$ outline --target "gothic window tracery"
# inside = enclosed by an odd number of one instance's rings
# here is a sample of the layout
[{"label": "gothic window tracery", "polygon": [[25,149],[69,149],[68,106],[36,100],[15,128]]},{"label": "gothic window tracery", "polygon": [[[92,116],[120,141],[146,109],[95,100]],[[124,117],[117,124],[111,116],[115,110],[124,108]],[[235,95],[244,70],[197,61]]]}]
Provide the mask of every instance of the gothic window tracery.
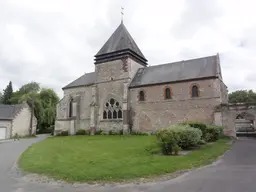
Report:
[{"label": "gothic window tracery", "polygon": [[122,119],[122,109],[119,102],[112,98],[106,102],[104,106],[103,117],[103,119]]}]

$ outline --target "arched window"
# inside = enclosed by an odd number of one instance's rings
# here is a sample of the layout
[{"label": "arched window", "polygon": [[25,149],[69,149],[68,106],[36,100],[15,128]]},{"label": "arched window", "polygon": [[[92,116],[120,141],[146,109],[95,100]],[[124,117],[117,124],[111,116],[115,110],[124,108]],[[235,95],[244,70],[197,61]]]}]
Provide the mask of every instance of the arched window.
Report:
[{"label": "arched window", "polygon": [[165,93],[165,99],[171,99],[171,89],[170,88],[166,88],[165,91],[164,95]]},{"label": "arched window", "polygon": [[106,102],[104,106],[103,117],[103,119],[122,119],[122,109],[119,102],[112,98]]},{"label": "arched window", "polygon": [[69,103],[69,117],[72,117],[73,115],[73,100],[72,97]]},{"label": "arched window", "polygon": [[103,119],[107,119],[107,112],[105,110],[103,113]]},{"label": "arched window", "polygon": [[144,91],[140,91],[139,94],[139,101],[145,101],[145,95]]},{"label": "arched window", "polygon": [[193,85],[191,89],[193,90],[191,90],[192,92],[192,97],[199,97],[199,90],[197,85]]}]

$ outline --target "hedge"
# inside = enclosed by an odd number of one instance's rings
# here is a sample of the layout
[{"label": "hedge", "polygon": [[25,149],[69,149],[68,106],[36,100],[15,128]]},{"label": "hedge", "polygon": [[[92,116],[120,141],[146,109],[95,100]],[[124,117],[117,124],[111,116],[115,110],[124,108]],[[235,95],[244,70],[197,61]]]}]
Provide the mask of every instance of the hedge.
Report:
[{"label": "hedge", "polygon": [[198,128],[193,128],[187,125],[175,125],[166,129],[160,130],[156,132],[156,136],[159,144],[164,155],[170,155],[174,153],[177,154],[180,149],[189,149],[195,146],[200,142],[202,134],[201,130],[197,129]]},{"label": "hedge", "polygon": [[211,142],[216,141],[221,137],[224,135],[223,132],[223,127],[214,125],[207,125],[201,122],[197,122],[189,121],[188,122],[184,122],[183,125],[188,125],[192,127],[200,129],[202,132],[202,139],[206,141],[207,142]]}]

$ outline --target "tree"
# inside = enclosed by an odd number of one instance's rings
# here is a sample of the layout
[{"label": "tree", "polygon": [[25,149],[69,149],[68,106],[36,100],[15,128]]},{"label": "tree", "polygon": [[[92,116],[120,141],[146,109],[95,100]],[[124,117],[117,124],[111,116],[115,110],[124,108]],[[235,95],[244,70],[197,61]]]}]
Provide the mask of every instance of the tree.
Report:
[{"label": "tree", "polygon": [[33,123],[33,119],[35,112],[36,109],[35,108],[36,105],[40,105],[40,102],[38,93],[35,91],[31,91],[27,93],[22,95],[19,101],[19,103],[23,103],[25,101],[29,105],[31,112],[30,121],[29,134],[31,137],[32,133]]},{"label": "tree", "polygon": [[2,104],[3,96],[1,92],[0,93],[0,104]]},{"label": "tree", "polygon": [[42,89],[39,94],[39,96],[41,104],[41,115],[42,115],[39,123],[40,123],[41,130],[42,132],[46,132],[46,128],[50,128],[53,124],[54,125],[56,117],[56,106],[59,101],[59,98],[55,92],[51,89]]},{"label": "tree", "polygon": [[3,99],[2,100],[3,104],[11,104],[10,100],[13,94],[12,82],[10,81],[6,88],[5,90],[4,88]]},{"label": "tree", "polygon": [[232,103],[256,103],[256,93],[251,90],[237,90],[239,91],[235,91],[229,94],[229,102]]},{"label": "tree", "polygon": [[55,122],[56,114],[56,106],[59,100],[59,99],[56,93],[51,89],[45,89],[44,87],[42,90],[37,82],[31,82],[29,83],[24,85],[20,87],[18,91],[14,92],[10,100],[11,104],[17,104],[26,101],[30,107],[31,111],[30,124],[30,128],[29,133],[31,134],[32,129],[31,129],[33,125],[32,124],[33,117],[34,115],[37,119],[37,128],[40,134],[41,133],[50,132]]}]

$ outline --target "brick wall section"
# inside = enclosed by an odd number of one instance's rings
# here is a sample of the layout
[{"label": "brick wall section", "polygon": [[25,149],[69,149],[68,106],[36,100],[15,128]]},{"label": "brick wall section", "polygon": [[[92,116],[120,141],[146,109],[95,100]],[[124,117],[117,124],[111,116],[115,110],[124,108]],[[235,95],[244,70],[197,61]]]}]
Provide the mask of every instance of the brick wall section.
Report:
[{"label": "brick wall section", "polygon": [[[220,94],[220,88],[219,83],[217,79],[210,79],[206,80],[203,80],[170,84],[158,85],[147,87],[138,88],[130,89],[131,122],[134,129],[138,129],[142,131],[148,131],[155,130],[169,126],[170,124],[174,124],[189,120],[196,120],[201,121],[207,123],[213,123],[214,115],[214,107],[221,103]],[[190,89],[193,84],[199,85],[200,97],[196,98],[191,98],[191,93]],[[172,99],[165,100],[164,95],[164,88],[170,87],[172,91]],[[145,91],[145,101],[138,101],[138,94],[140,90]]]}]

